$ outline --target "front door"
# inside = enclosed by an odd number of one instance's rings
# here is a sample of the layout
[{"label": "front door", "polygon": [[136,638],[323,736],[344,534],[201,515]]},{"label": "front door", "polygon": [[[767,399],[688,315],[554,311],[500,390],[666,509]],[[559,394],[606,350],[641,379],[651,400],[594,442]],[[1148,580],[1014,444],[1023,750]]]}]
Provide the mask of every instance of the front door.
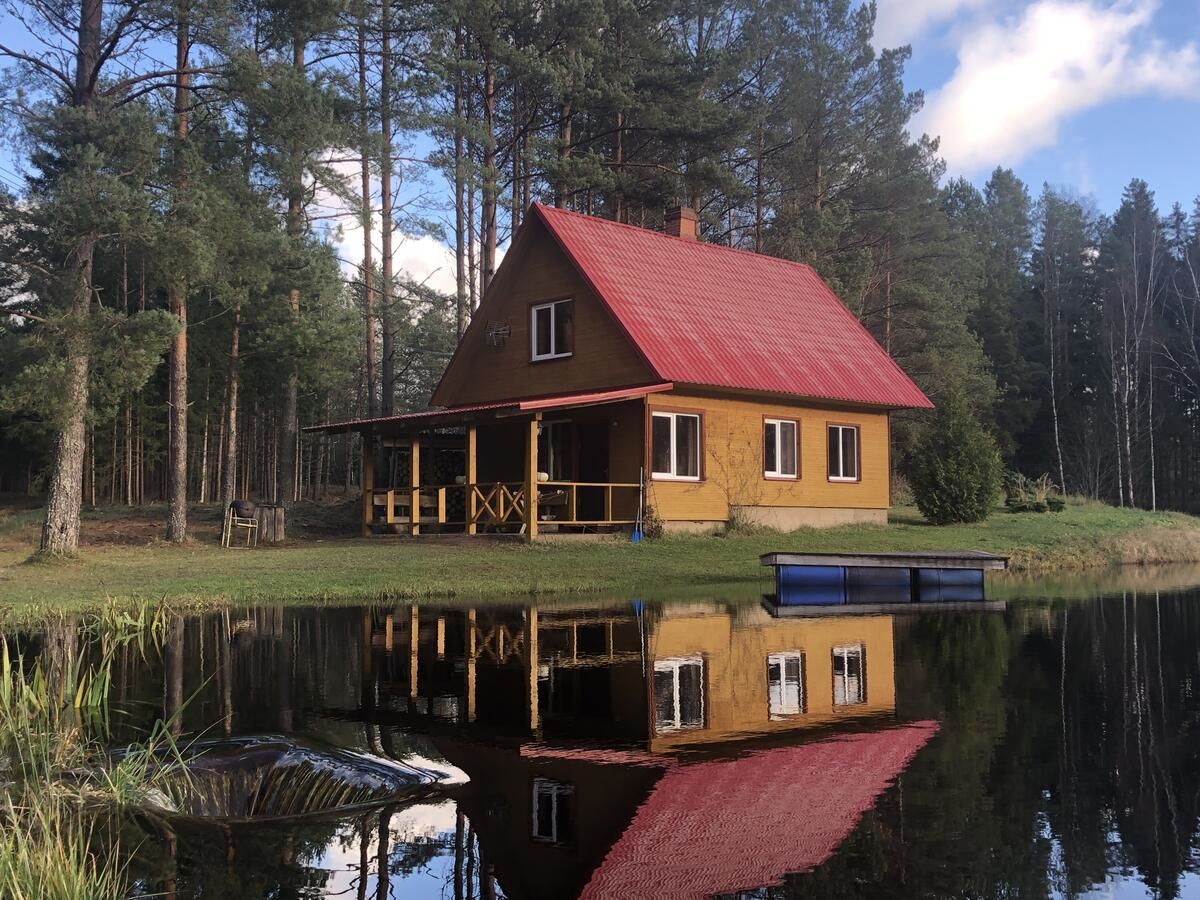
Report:
[{"label": "front door", "polygon": [[[576,480],[585,483],[604,483],[609,481],[609,427],[606,423],[581,423],[577,425],[578,468]],[[580,520],[594,521],[603,520],[605,513],[605,491],[601,488],[578,488],[577,515]]]}]

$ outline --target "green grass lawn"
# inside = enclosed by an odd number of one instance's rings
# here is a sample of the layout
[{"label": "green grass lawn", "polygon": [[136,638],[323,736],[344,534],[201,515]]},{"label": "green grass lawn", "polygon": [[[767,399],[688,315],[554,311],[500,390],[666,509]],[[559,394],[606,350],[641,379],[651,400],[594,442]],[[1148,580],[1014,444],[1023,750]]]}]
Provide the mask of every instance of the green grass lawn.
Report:
[{"label": "green grass lawn", "polygon": [[1072,502],[1062,514],[1015,514],[1000,510],[978,525],[938,527],[927,525],[913,509],[897,509],[888,526],[854,526],[794,532],[675,537],[633,545],[626,540],[546,541],[531,545],[492,541],[319,538],[320,530],[302,527],[303,516],[314,517],[314,511],[296,511],[300,538],[287,546],[246,551],[223,550],[216,545],[216,511],[196,511],[197,540],[181,548],[152,540],[161,528],[161,510],[93,513],[84,522],[84,533],[112,530],[110,542],[85,546],[76,561],[25,563],[36,539],[38,514],[30,509],[0,518],[0,608],[10,615],[93,607],[109,599],[120,601],[168,599],[180,603],[365,599],[643,592],[700,585],[755,584],[762,576],[757,556],[768,551],[834,551],[851,552],[980,549],[1011,556],[1012,568],[1021,571],[1079,570],[1121,562],[1200,562],[1200,519],[1178,514],[1119,509],[1096,503]]}]

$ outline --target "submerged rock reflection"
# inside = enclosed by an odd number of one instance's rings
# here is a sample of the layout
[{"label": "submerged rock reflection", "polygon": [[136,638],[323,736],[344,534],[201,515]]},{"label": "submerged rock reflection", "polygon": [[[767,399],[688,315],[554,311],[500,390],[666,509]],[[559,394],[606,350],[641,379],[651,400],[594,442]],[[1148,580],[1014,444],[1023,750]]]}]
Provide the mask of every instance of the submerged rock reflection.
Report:
[{"label": "submerged rock reflection", "polygon": [[1142,595],[1058,605],[1011,605],[1008,610],[775,619],[759,603],[589,604],[338,609],[261,609],[187,619],[164,667],[130,660],[114,689],[132,719],[148,722],[177,696],[192,697],[179,718],[187,734],[283,734],[445,776],[421,786],[420,798],[396,793],[370,809],[310,822],[233,822],[218,830],[185,823],[141,847],[134,863],[146,892],[170,887],[202,897],[289,895],[512,897],[880,896],[973,896],[1074,894],[1128,879],[1174,897],[1194,882],[1200,748],[1197,742],[1200,620],[1188,595]]}]

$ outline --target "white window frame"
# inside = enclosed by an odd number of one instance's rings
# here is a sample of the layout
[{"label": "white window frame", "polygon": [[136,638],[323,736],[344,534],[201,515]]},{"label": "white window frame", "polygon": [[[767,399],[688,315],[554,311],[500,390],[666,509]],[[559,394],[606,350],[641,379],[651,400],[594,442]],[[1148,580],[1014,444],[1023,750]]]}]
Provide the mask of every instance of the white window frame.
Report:
[{"label": "white window frame", "polygon": [[[574,796],[574,785],[539,777],[533,780],[531,808],[531,835],[533,839],[542,842],[557,844],[562,842],[558,833],[558,805],[560,796]],[[540,807],[542,802],[550,802],[550,835],[542,834],[539,830]]]},{"label": "white window frame", "polygon": [[[689,657],[673,657],[654,661],[654,672],[671,672],[673,683],[673,699],[674,717],[673,724],[663,725],[658,724],[657,702],[654,711],[655,732],[660,734],[704,728],[707,718],[705,691],[705,664],[702,656],[693,656]],[[701,718],[699,723],[682,723],[679,671],[683,666],[700,666],[700,678],[699,682]]]},{"label": "white window frame", "polygon": [[[650,439],[652,478],[659,480],[669,480],[697,482],[701,480],[703,453],[703,417],[697,413],[661,411],[653,411],[652,415]],[[678,462],[676,450],[677,422],[681,418],[691,418],[696,420],[696,475],[677,475]],[[653,421],[656,418],[670,419],[670,448],[669,455],[671,472],[662,472],[653,470]]]},{"label": "white window frame", "polygon": [[[773,653],[769,654],[767,659],[768,673],[768,713],[770,720],[775,721],[788,719],[805,713],[807,709],[805,656],[803,651],[793,650]],[[778,664],[780,673],[780,695],[782,700],[784,688],[788,682],[786,665],[787,661],[793,659],[798,660],[798,666],[799,676],[796,685],[798,689],[798,701],[796,710],[786,709],[775,710],[771,708],[770,685],[770,667]]]},{"label": "white window frame", "polygon": [[[530,314],[530,357],[532,362],[565,358],[573,356],[573,348],[559,352],[556,345],[557,339],[557,307],[575,302],[573,298],[565,298],[532,306]],[[537,352],[538,343],[537,322],[539,310],[550,309],[550,353],[541,354]]]},{"label": "white window frame", "polygon": [[[859,643],[851,645],[840,645],[832,648],[831,657],[832,690],[834,707],[855,706],[865,704],[867,695],[865,645]],[[856,695],[853,699],[848,699],[848,693],[843,686],[843,699],[839,701],[837,695],[837,681],[839,677],[847,679],[846,671],[848,667],[846,661],[853,655],[857,655],[859,671],[858,680],[858,689]],[[834,667],[834,659],[840,656],[843,660],[843,674],[839,676]]]},{"label": "white window frame", "polygon": [[[800,461],[799,456],[799,421],[794,419],[776,418],[767,417],[763,419],[764,431],[764,446],[766,439],[765,431],[767,425],[775,425],[775,459],[776,469],[773,471],[765,467],[765,445],[764,448],[764,477],[775,479],[781,479],[794,480],[799,478]],[[781,467],[783,456],[784,441],[782,435],[784,424],[793,426],[792,447],[796,470],[790,474],[782,471]]]},{"label": "white window frame", "polygon": [[[828,474],[829,482],[860,482],[861,440],[861,432],[858,425],[827,424],[827,432],[826,451],[828,457],[828,436],[829,432],[836,430],[838,435],[838,448],[837,461],[839,472],[841,472],[843,453],[844,432],[848,430],[855,433],[855,451],[854,458],[855,472],[853,476]],[[827,474],[831,468],[832,460],[827,458]]]}]

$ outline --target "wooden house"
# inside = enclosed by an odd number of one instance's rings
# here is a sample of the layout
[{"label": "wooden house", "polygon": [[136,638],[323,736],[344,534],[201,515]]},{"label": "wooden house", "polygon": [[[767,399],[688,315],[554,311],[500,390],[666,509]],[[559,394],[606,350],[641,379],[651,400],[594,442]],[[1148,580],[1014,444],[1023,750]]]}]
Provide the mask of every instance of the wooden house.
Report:
[{"label": "wooden house", "polygon": [[440,530],[545,532],[613,529],[633,524],[641,495],[671,531],[714,529],[734,517],[782,529],[853,522],[885,522],[889,499],[889,413],[932,404],[809,266],[698,241],[694,211],[675,210],[662,233],[535,204],[514,240],[432,398],[435,410],[318,426],[328,432],[358,431],[363,437],[363,532],[419,533]]}]

